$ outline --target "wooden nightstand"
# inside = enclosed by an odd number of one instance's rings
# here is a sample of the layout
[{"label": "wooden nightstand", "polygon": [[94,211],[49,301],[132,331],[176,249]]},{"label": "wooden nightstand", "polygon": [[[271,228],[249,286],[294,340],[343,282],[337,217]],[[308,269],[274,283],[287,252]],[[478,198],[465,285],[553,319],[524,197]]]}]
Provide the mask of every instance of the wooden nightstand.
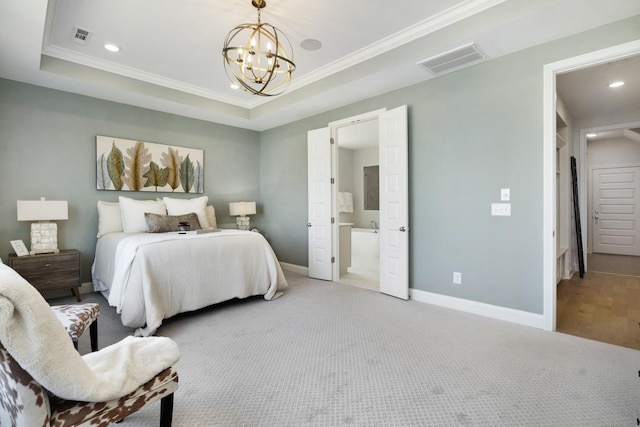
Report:
[{"label": "wooden nightstand", "polygon": [[58,253],[32,255],[20,257],[14,254],[9,254],[8,264],[32,285],[41,292],[45,291],[70,288],[79,303],[81,299],[79,291],[80,281],[80,251],[73,249],[69,250],[62,250]]}]

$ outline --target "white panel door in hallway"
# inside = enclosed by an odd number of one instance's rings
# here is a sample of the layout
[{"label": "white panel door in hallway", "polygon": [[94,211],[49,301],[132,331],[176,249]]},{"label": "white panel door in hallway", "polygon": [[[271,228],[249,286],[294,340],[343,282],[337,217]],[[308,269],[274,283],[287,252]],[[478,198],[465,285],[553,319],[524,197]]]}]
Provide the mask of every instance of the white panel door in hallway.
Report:
[{"label": "white panel door in hallway", "polygon": [[599,253],[640,256],[640,166],[602,167],[594,166],[592,170],[592,198],[593,252]]}]

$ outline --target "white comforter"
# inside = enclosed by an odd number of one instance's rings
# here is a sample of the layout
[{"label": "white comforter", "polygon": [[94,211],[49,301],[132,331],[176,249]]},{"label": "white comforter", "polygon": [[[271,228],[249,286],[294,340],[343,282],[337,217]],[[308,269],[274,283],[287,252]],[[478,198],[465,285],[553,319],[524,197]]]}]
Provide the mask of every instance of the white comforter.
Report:
[{"label": "white comforter", "polygon": [[151,336],[165,319],[179,313],[191,311],[234,298],[244,298],[255,295],[264,295],[265,300],[272,300],[280,296],[287,284],[278,261],[266,239],[259,233],[235,230],[224,230],[217,232],[202,234],[154,233],[114,233],[103,236],[98,240],[92,274],[94,289],[108,295],[109,304],[115,307],[125,326],[137,328],[136,335]]}]

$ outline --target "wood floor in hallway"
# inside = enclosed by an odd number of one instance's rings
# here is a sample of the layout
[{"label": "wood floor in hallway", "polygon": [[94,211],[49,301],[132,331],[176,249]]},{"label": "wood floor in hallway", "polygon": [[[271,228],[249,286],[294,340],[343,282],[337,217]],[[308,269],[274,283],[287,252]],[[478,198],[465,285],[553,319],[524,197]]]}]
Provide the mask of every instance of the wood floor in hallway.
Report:
[{"label": "wood floor in hallway", "polygon": [[561,281],[557,289],[557,331],[594,340],[640,350],[640,276],[634,276],[588,271],[582,279],[576,274],[569,280]]}]

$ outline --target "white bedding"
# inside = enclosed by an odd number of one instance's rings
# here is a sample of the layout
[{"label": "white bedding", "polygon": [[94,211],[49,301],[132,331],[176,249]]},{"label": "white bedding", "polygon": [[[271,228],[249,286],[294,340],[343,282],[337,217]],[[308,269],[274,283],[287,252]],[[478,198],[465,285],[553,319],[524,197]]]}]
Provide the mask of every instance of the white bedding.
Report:
[{"label": "white bedding", "polygon": [[262,294],[267,301],[280,296],[287,283],[275,254],[266,240],[260,233],[236,230],[223,230],[218,232],[201,234],[155,233],[113,233],[102,236],[98,239],[92,273],[94,289],[108,296],[109,304],[115,307],[125,326],[137,328],[136,335],[151,336],[165,319],[179,313],[196,310],[223,301]]}]

